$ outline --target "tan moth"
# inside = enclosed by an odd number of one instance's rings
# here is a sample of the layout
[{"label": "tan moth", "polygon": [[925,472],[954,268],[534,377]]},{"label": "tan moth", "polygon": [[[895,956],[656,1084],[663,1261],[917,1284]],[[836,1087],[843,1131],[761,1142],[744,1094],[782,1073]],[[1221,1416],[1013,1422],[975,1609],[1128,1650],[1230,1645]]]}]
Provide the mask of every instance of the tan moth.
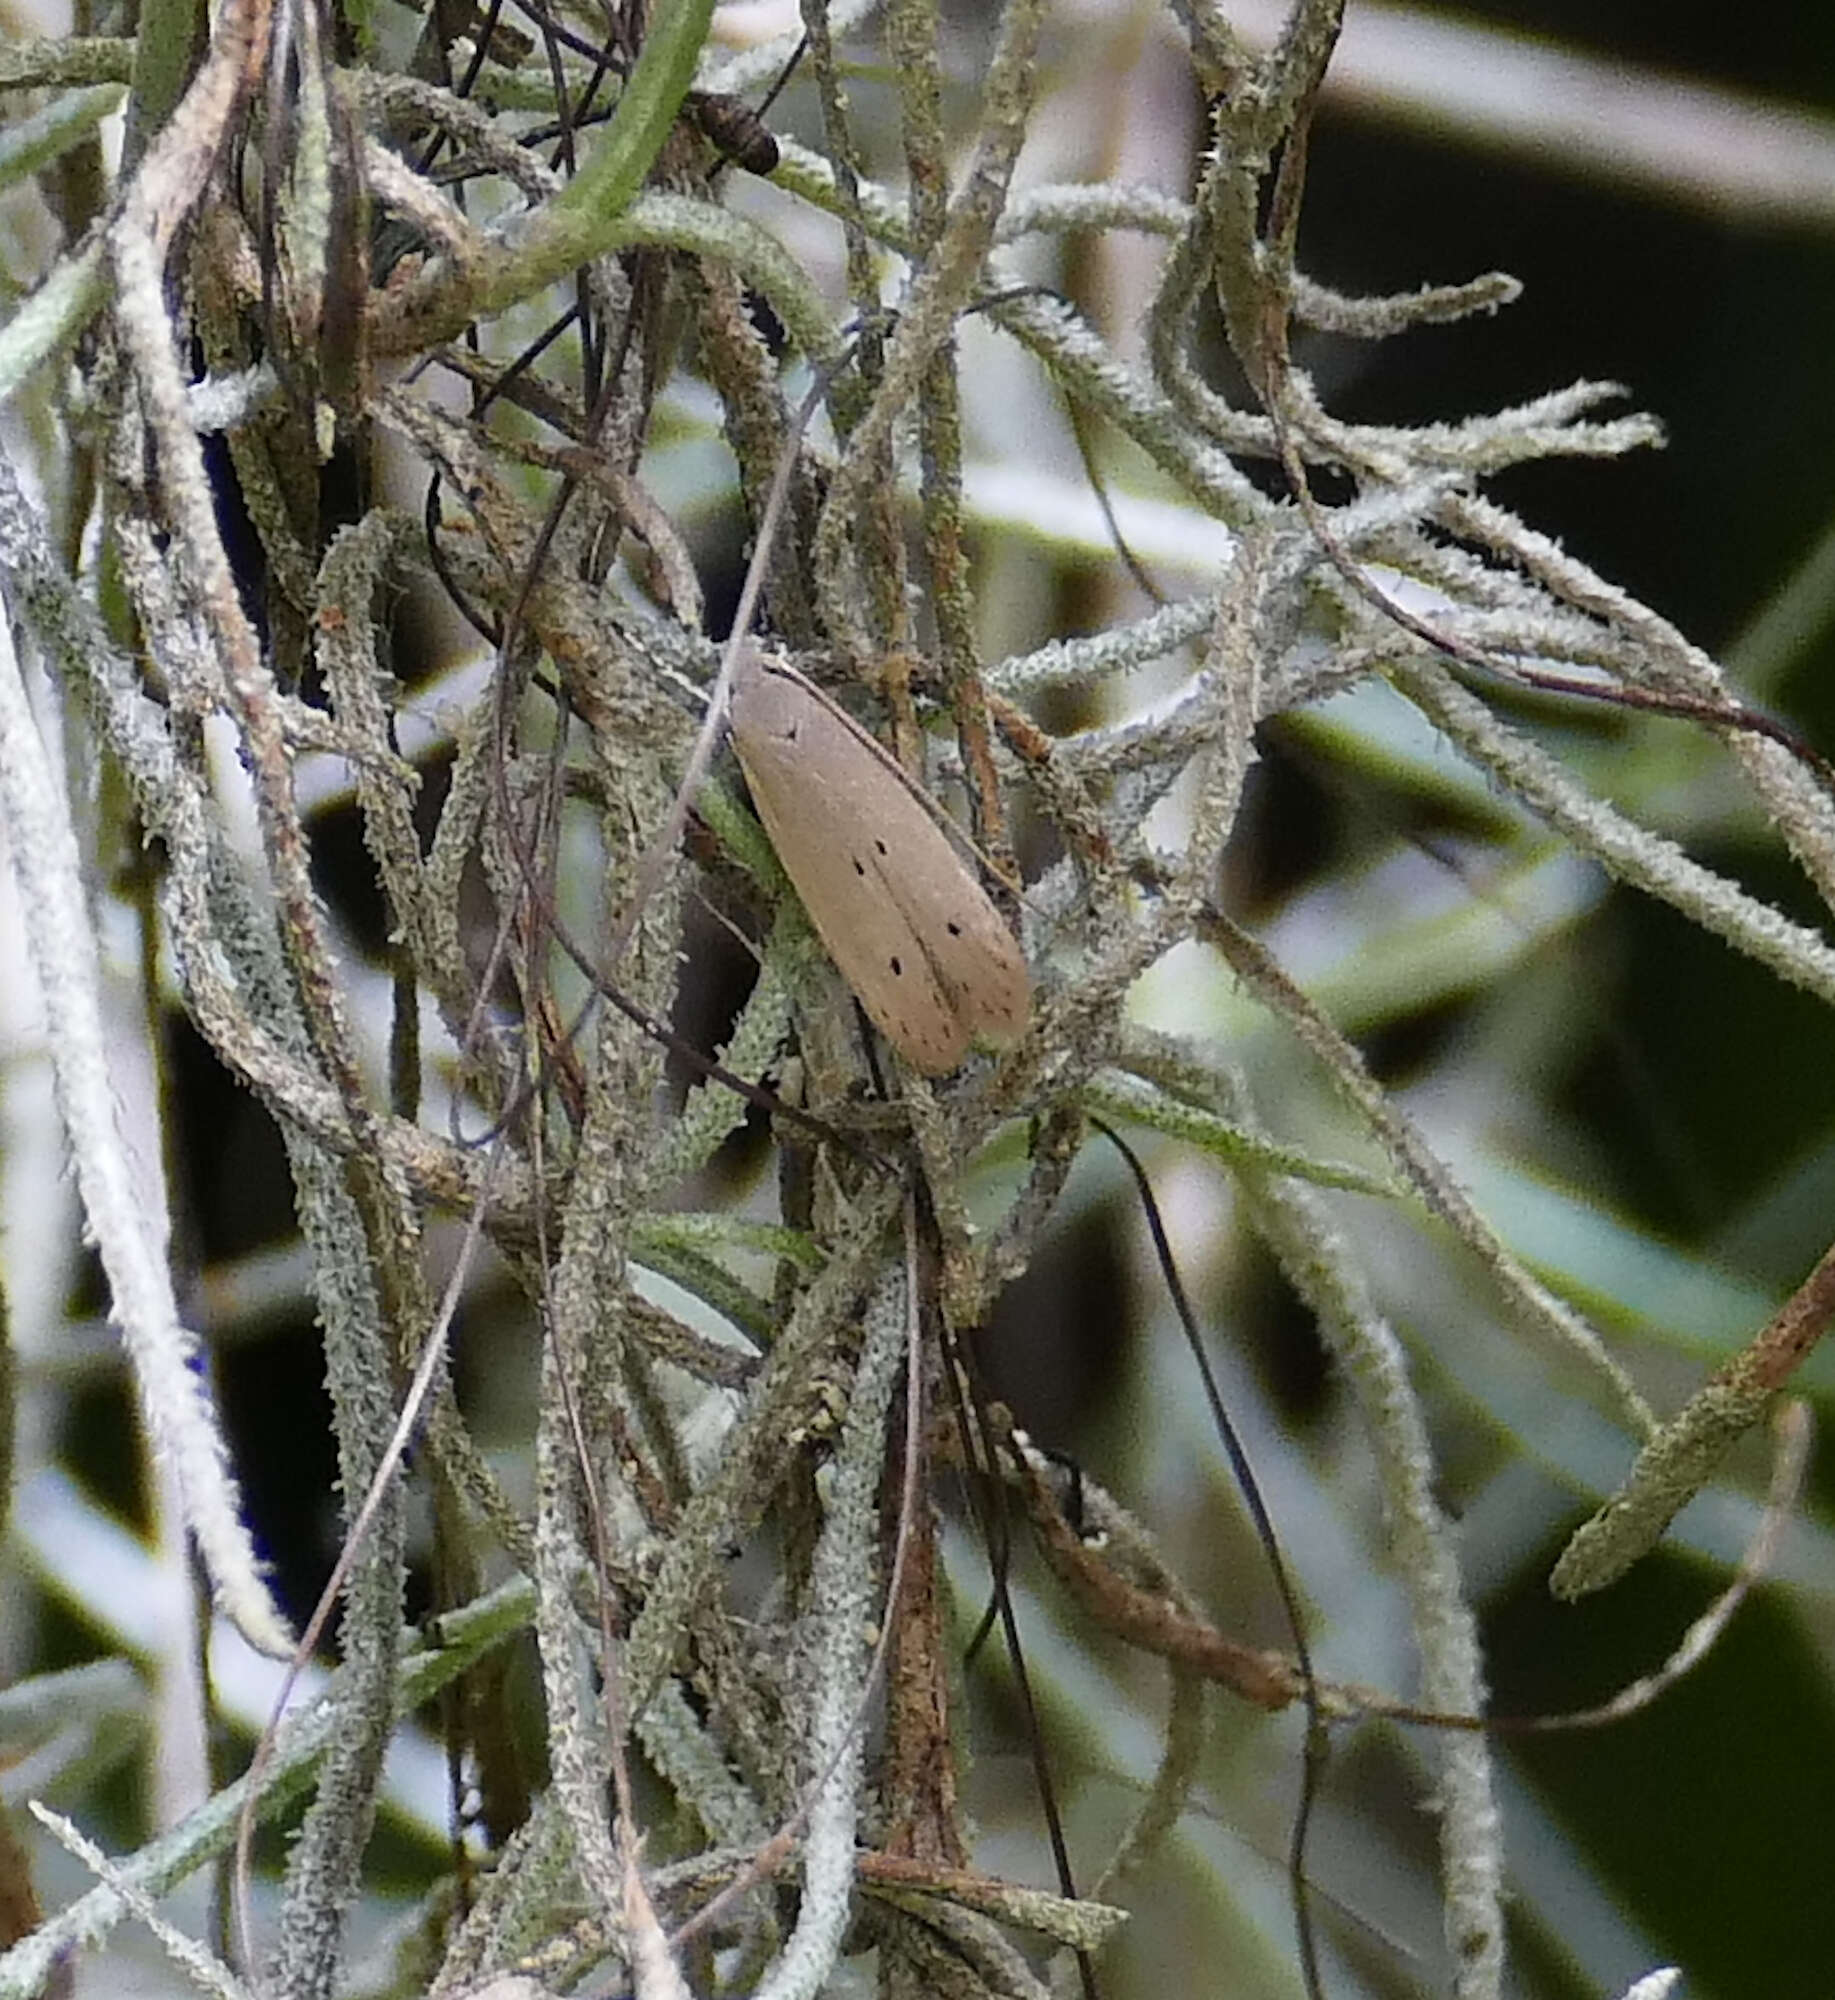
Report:
[{"label": "tan moth", "polygon": [[873,738],[803,676],[747,646],[736,663],[731,704],[732,740],[760,818],[823,943],[873,1021],[907,1060],[926,1074],[943,1075],[961,1066],[973,1042],[1005,1047],[1023,1034],[1029,1015],[1031,982],[1014,936],[906,773]]}]

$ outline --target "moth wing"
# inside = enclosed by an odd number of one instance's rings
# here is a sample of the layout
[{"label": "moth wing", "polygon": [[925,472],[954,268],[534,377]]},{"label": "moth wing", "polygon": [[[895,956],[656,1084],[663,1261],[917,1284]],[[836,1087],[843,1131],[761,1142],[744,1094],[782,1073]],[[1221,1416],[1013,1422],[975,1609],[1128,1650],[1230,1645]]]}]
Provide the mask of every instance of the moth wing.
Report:
[{"label": "moth wing", "polygon": [[922,807],[912,804],[916,819],[904,833],[914,850],[922,833],[943,851],[933,868],[909,871],[894,860],[885,865],[887,884],[917,933],[940,983],[952,999],[962,1028],[972,1040],[1003,1048],[1019,1040],[1030,1018],[1030,977],[1018,940],[953,846]]},{"label": "moth wing", "polygon": [[[734,742],[750,780],[754,759],[775,763],[764,790],[781,785],[795,824],[787,843],[760,799],[761,815],[830,952],[877,1023],[922,1068],[936,1075],[959,1066],[972,1039],[1004,1047],[1020,1037],[1030,1014],[1030,980],[1018,942],[903,770],[876,741],[801,676],[751,656],[734,683]],[[826,873],[814,897],[805,892],[795,861],[818,818],[825,823],[814,865],[820,870],[850,869],[832,903],[821,893],[835,885]],[[859,936],[836,937],[816,906],[820,900],[835,911],[834,929],[862,933],[868,906],[888,903],[903,921],[873,932],[870,966]],[[914,978],[912,946],[928,973],[928,981]],[[898,1014],[899,1027],[876,1010],[876,1002]],[[848,896],[863,886],[877,887],[879,896]],[[940,1030],[930,990],[948,1028]]]},{"label": "moth wing", "polygon": [[809,706],[814,694],[766,673],[753,685],[743,675],[734,690],[733,742],[760,817],[827,950],[877,1026],[925,1074],[944,1075],[961,1066],[970,1035],[901,904],[878,866],[859,777],[827,733],[842,727],[840,716]]}]

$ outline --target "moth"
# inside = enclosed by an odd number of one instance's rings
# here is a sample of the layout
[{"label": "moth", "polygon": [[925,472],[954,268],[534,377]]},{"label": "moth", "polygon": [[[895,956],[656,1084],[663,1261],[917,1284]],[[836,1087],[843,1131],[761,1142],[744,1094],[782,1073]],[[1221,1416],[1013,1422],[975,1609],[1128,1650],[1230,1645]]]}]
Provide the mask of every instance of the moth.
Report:
[{"label": "moth", "polygon": [[939,1076],[960,1068],[972,1045],[1009,1046],[1024,1032],[1030,1012],[1030,979],[1017,940],[907,774],[867,732],[803,676],[747,647],[736,666],[730,713],[733,745],[761,820],[825,947],[877,1027],[915,1068]]}]

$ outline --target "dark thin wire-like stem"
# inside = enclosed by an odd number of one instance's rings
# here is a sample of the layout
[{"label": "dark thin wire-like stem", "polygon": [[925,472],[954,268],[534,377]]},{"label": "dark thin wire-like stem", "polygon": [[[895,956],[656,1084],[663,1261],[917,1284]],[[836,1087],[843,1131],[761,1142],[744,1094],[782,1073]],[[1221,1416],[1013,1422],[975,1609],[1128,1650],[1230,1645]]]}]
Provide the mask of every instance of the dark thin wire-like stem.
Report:
[{"label": "dark thin wire-like stem", "polygon": [[1288,1628],[1300,1674],[1307,1727],[1301,1790],[1290,1841],[1289,1877],[1303,1977],[1311,2000],[1324,2000],[1310,1901],[1311,1889],[1305,1866],[1307,1841],[1330,1747],[1324,1706],[1307,1639],[1303,1613],[1274,1522],[1237,1427],[1227,1411],[1148,1176],[1137,1154],[1111,1126],[1093,1115],[1088,1122],[1117,1149],[1135,1182],[1161,1271],[1199,1375],[1216,1432],[1264,1552]]},{"label": "dark thin wire-like stem", "polygon": [[[1006,1552],[1011,1539],[1005,1518],[1005,1482],[995,1475],[999,1449],[987,1414],[987,1398],[971,1340],[959,1340],[946,1349],[944,1374],[950,1385],[954,1417],[963,1445],[966,1473],[965,1485],[991,1565],[993,1610],[999,1621],[1024,1721],[1035,1782],[1060,1891],[1067,1899],[1075,1899],[1078,1893],[1044,1741],[1044,1735],[1008,1583]],[[1089,1952],[1080,1949],[1075,1954],[1084,2000],[1098,2000],[1098,1985]]]}]

